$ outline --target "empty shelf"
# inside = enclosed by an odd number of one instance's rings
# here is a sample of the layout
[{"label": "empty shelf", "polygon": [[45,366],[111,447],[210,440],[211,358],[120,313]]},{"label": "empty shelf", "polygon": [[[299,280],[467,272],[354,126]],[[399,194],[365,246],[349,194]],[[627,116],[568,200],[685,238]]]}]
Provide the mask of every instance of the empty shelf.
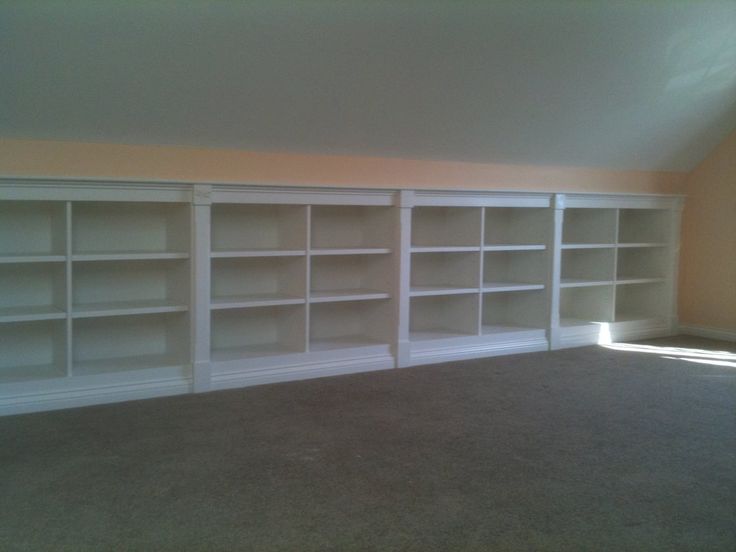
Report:
[{"label": "empty shelf", "polygon": [[658,242],[621,242],[617,244],[619,248],[649,248],[666,247],[667,245],[666,243]]},{"label": "empty shelf", "polygon": [[67,316],[64,310],[51,306],[22,306],[20,307],[8,307],[0,308],[0,322],[14,322],[31,321],[48,320],[63,319]]},{"label": "empty shelf", "polygon": [[560,288],[584,287],[601,286],[614,284],[612,280],[590,280],[586,279],[566,278],[562,278],[560,281]]},{"label": "empty shelf", "polygon": [[534,331],[545,333],[545,329],[543,328],[523,326],[509,325],[484,325],[480,328],[483,335],[492,335]]},{"label": "empty shelf", "polygon": [[210,256],[213,258],[238,258],[261,257],[275,257],[298,256],[302,256],[306,255],[306,250],[254,249],[248,250],[228,250],[212,251]]},{"label": "empty shelf", "polygon": [[349,336],[344,336],[328,338],[315,339],[311,339],[309,346],[311,351],[327,351],[331,350],[355,348],[378,345],[385,345],[385,342],[363,335],[353,335]]},{"label": "empty shelf", "polygon": [[594,321],[582,319],[570,318],[560,318],[560,327],[590,326],[599,326],[603,324],[607,324],[607,322],[599,321]]},{"label": "empty shelf", "polygon": [[521,282],[483,282],[482,292],[494,292],[517,291],[537,290],[544,289],[544,284],[529,283]]},{"label": "empty shelf", "polygon": [[11,368],[0,368],[0,383],[6,383],[28,381],[45,379],[66,377],[66,370],[57,364],[45,364],[43,365],[19,366]]},{"label": "empty shelf", "polygon": [[490,244],[483,246],[483,251],[526,251],[545,250],[547,245],[541,244]]},{"label": "empty shelf", "polygon": [[391,248],[315,248],[310,251],[311,255],[317,256],[318,255],[353,255],[376,254],[387,254],[391,252]]},{"label": "empty shelf", "polygon": [[118,358],[108,358],[92,360],[74,361],[72,371],[73,376],[82,376],[131,371],[183,366],[184,362],[182,359],[172,355],[162,354],[157,355],[152,355],[130,356]]},{"label": "empty shelf", "polygon": [[480,251],[480,246],[411,246],[411,253],[430,253],[453,252],[475,252]]},{"label": "empty shelf", "polygon": [[185,259],[189,258],[189,253],[183,252],[125,252],[107,253],[102,252],[98,253],[75,253],[72,257],[72,261],[104,261],[127,260],[155,260],[178,259]]},{"label": "empty shelf", "polygon": [[564,243],[561,245],[561,249],[592,249],[607,248],[611,248],[615,247],[615,244],[609,243]]},{"label": "empty shelf", "polygon": [[476,335],[476,334],[465,333],[450,329],[444,328],[439,328],[435,329],[414,331],[410,331],[410,341],[419,341],[443,339],[449,339],[461,337],[466,337]]},{"label": "empty shelf", "polygon": [[310,294],[310,303],[319,303],[345,301],[353,301],[366,300],[385,299],[390,298],[390,294],[384,291],[368,289],[347,289],[343,290],[312,291]]},{"label": "empty shelf", "polygon": [[447,284],[448,285],[417,285],[411,286],[410,293],[410,297],[429,296],[452,295],[476,293],[480,292],[479,288],[458,287]]},{"label": "empty shelf", "polygon": [[73,318],[82,318],[116,316],[142,314],[152,314],[187,311],[188,307],[182,304],[170,301],[160,300],[143,300],[139,301],[128,301],[104,302],[80,304],[74,305],[72,314]]},{"label": "empty shelf", "polygon": [[254,294],[223,296],[213,297],[211,303],[211,310],[256,307],[304,304],[306,301],[304,297],[286,294],[274,293],[263,293],[259,294]]},{"label": "empty shelf", "polygon": [[29,263],[63,262],[67,259],[64,255],[4,255],[0,257],[0,264]]},{"label": "empty shelf", "polygon": [[666,279],[659,277],[643,277],[625,276],[623,277],[619,277],[615,280],[617,285],[635,284],[644,283],[657,283],[664,282]]},{"label": "empty shelf", "polygon": [[300,353],[305,351],[290,348],[280,343],[268,343],[266,344],[261,344],[238,347],[216,349],[212,349],[211,356],[213,362],[223,362],[242,359],[266,357]]}]

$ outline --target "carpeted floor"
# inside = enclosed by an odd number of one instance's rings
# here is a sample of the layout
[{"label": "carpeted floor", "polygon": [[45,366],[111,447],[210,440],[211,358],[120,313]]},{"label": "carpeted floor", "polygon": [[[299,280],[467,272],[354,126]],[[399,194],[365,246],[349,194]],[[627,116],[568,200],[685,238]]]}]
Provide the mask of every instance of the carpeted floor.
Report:
[{"label": "carpeted floor", "polygon": [[597,347],[487,359],[72,410],[0,418],[0,550],[192,550],[317,551],[612,550],[681,551],[736,550],[736,362],[733,357],[665,349],[675,347],[736,352],[734,344],[691,338],[646,341],[647,352],[618,351]]}]

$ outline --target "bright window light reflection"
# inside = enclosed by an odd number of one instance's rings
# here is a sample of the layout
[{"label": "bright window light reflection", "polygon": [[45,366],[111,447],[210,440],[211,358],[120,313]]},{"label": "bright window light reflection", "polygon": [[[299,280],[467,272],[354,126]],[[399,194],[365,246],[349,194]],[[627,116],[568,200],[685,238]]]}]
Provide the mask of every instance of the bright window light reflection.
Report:
[{"label": "bright window light reflection", "polygon": [[610,342],[610,331],[608,337],[608,342],[599,341],[600,345],[608,349],[628,352],[656,354],[665,359],[676,360],[680,360],[693,363],[736,368],[736,353],[725,351],[659,346],[637,344],[617,343]]}]

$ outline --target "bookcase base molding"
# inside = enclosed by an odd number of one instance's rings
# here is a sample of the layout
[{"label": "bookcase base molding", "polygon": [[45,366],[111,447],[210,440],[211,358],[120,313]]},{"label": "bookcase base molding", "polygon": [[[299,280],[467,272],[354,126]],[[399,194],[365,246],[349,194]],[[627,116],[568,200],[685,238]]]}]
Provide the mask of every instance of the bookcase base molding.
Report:
[{"label": "bookcase base molding", "polygon": [[82,406],[378,370],[671,335],[677,329],[675,298],[679,224],[682,200],[679,196],[351,189],[202,184],[15,179],[0,179],[0,415]]}]

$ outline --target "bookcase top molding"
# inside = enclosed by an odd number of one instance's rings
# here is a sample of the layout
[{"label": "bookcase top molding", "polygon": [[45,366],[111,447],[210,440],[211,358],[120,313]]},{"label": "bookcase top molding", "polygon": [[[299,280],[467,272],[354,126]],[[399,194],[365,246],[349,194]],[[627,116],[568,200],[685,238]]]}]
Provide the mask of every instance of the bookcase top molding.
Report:
[{"label": "bookcase top molding", "polygon": [[549,192],[495,189],[483,190],[454,189],[374,188],[284,185],[267,185],[256,183],[190,182],[99,179],[0,177],[0,200],[145,201],[203,203],[202,193],[206,191],[210,198],[203,202],[320,204],[399,205],[403,207],[440,205],[449,206],[471,206],[585,208],[682,208],[684,196],[670,194]]}]

